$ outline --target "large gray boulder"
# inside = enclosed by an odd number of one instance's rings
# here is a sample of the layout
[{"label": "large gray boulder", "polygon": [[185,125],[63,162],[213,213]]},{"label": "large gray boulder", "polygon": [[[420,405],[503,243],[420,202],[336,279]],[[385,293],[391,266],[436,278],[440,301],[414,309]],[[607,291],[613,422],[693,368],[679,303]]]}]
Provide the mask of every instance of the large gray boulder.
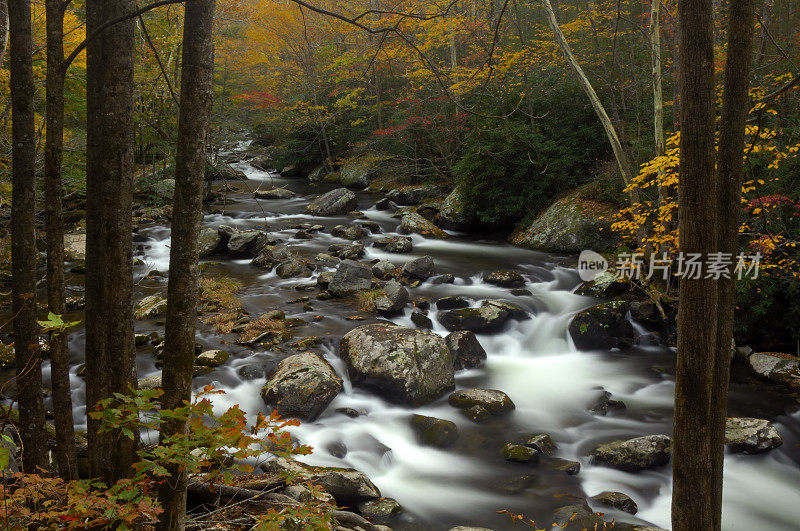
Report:
[{"label": "large gray boulder", "polygon": [[512,243],[519,246],[541,251],[570,254],[579,253],[584,250],[593,250],[598,252],[615,247],[618,241],[608,222],[613,209],[608,206],[573,195],[557,201],[531,222],[520,226],[509,238]]},{"label": "large gray boulder", "polygon": [[411,212],[402,217],[401,224],[402,231],[406,233],[415,233],[430,238],[436,238],[443,239],[448,237],[447,233],[419,214]]},{"label": "large gray boulder", "polygon": [[443,227],[450,230],[463,230],[468,228],[475,224],[477,220],[468,210],[466,201],[463,197],[462,190],[457,186],[445,199],[441,204],[438,223]]},{"label": "large gray boulder", "polygon": [[401,311],[409,301],[409,294],[407,289],[395,280],[389,280],[383,287],[379,296],[374,299],[374,304],[377,311],[383,315],[393,315]]},{"label": "large gray boulder", "polygon": [[333,277],[328,286],[328,291],[333,295],[339,297],[350,295],[358,291],[370,289],[372,285],[372,271],[368,266],[351,260],[343,260],[338,267],[336,272]]},{"label": "large gray boulder", "polygon": [[725,438],[726,447],[733,452],[741,452],[749,454],[754,454],[766,452],[782,445],[783,441],[779,433],[772,423],[764,419],[736,417],[726,419]]},{"label": "large gray boulder", "polygon": [[345,188],[338,188],[320,196],[309,203],[306,208],[307,213],[317,216],[334,216],[346,214],[354,210],[357,206],[357,199],[354,193]]},{"label": "large gray boulder", "polygon": [[353,384],[372,388],[378,394],[392,401],[417,406],[430,402],[455,387],[453,359],[444,339],[438,335],[395,325],[391,323],[378,323],[359,327],[347,333],[342,339],[340,345],[340,355],[345,362]]},{"label": "large gray boulder", "polygon": [[795,381],[800,378],[800,358],[789,354],[774,352],[758,352],[750,355],[748,359],[748,363],[753,371],[760,377],[766,379],[777,382],[786,382]]},{"label": "large gray boulder", "polygon": [[222,241],[222,237],[217,229],[209,227],[206,227],[201,229],[199,237],[199,242],[200,258],[206,258],[220,251]]},{"label": "large gray boulder", "polygon": [[279,363],[276,371],[262,388],[261,395],[266,404],[272,407],[283,417],[293,417],[313,422],[319,416],[342,389],[342,382],[331,365],[319,355],[310,352],[306,352],[288,357]]},{"label": "large gray boulder", "polygon": [[432,256],[426,255],[407,262],[402,268],[402,274],[409,278],[422,280],[426,280],[434,274],[435,265]]},{"label": "large gray boulder", "polygon": [[407,206],[412,205],[418,205],[424,201],[437,196],[440,192],[439,188],[434,185],[419,185],[394,189],[387,194],[386,198],[391,201],[399,205]]},{"label": "large gray boulder", "polygon": [[233,258],[244,258],[256,256],[263,246],[268,237],[266,232],[258,230],[248,230],[234,233],[227,242],[228,253]]},{"label": "large gray boulder", "polygon": [[346,504],[380,498],[381,494],[379,489],[369,479],[366,475],[354,469],[346,468],[311,466],[292,459],[281,457],[277,457],[264,464],[262,468],[266,473],[281,476],[292,476],[319,486],[335,497],[340,504]]},{"label": "large gray boulder", "polygon": [[606,465],[628,471],[636,471],[664,465],[670,461],[672,452],[672,439],[665,435],[650,435],[627,440],[620,440],[608,442],[597,447],[591,454],[596,463]]}]

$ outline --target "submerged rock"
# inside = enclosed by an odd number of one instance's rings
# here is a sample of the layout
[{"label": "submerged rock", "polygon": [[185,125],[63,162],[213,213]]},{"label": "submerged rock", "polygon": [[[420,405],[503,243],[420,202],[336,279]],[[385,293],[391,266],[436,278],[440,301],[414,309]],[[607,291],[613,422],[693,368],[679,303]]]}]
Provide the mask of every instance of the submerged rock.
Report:
[{"label": "submerged rock", "polygon": [[309,214],[317,216],[334,216],[346,214],[357,208],[357,199],[354,193],[344,188],[340,188],[331,191],[313,200],[305,209]]},{"label": "submerged rock", "polygon": [[602,464],[628,471],[636,471],[664,465],[670,461],[672,452],[672,439],[665,435],[651,435],[627,440],[621,440],[609,442],[599,446],[590,454],[598,464]]},{"label": "submerged rock", "polygon": [[499,390],[476,388],[469,388],[456,391],[449,396],[448,401],[451,406],[461,409],[468,409],[476,406],[480,406],[493,415],[499,416],[507,414],[514,410],[515,406],[513,402],[507,394]]},{"label": "submerged rock", "polygon": [[458,430],[456,424],[450,421],[422,415],[413,415],[411,421],[411,425],[417,436],[418,441],[423,445],[441,448],[447,448],[453,445],[458,438]]},{"label": "submerged rock", "polygon": [[557,446],[550,436],[547,434],[538,434],[530,437],[525,441],[524,445],[536,449],[542,453],[548,455],[553,453],[557,450]]},{"label": "submerged rock", "polygon": [[283,417],[294,417],[310,421],[315,420],[342,389],[342,382],[331,365],[317,354],[307,352],[288,357],[279,363],[276,371],[262,388],[261,395],[267,405],[274,407]]},{"label": "submerged rock", "polygon": [[340,344],[340,355],[345,362],[353,384],[372,388],[378,394],[392,401],[418,406],[430,402],[455,386],[453,360],[444,339],[437,335],[388,323],[378,323],[354,328],[343,337]]},{"label": "submerged rock", "polygon": [[487,357],[487,353],[481,345],[474,333],[470,331],[464,330],[453,332],[444,338],[454,358],[455,370],[476,368],[484,364]]},{"label": "submerged rock", "polygon": [[779,433],[772,423],[766,420],[754,418],[733,417],[727,419],[725,431],[725,443],[727,448],[734,452],[741,452],[749,454],[754,454],[766,452],[782,445],[783,441]]},{"label": "submerged rock", "polygon": [[581,312],[574,317],[569,326],[569,331],[575,345],[579,350],[605,350],[613,348],[626,348],[633,345],[634,337],[633,325],[625,318],[629,307],[627,303],[615,301],[599,305]]}]

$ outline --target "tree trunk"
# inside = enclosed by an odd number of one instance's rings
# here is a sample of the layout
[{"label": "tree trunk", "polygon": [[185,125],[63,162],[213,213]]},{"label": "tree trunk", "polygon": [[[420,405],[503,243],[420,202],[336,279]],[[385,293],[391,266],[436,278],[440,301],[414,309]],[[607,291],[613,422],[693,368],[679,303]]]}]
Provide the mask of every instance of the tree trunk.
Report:
[{"label": "tree trunk", "polygon": [[[205,151],[213,103],[213,23],[216,0],[196,0],[187,4],[185,10],[184,41],[176,166],[176,183],[171,240],[167,311],[165,331],[164,366],[162,374],[163,395],[161,399],[162,409],[174,409],[190,399],[195,350],[195,329],[199,296],[199,233],[201,229],[203,185],[206,160]],[[165,531],[184,530],[186,523],[187,474],[184,469],[174,467],[170,469],[171,478],[165,481],[159,493],[159,499],[164,510],[157,528]],[[186,433],[186,422],[171,422],[163,424],[161,438],[177,433]]]},{"label": "tree trunk", "polygon": [[[65,310],[63,218],[62,195],[63,122],[64,110],[63,33],[63,0],[46,0],[47,55],[46,100],[45,179],[45,199],[47,242],[47,287],[49,311],[57,315],[63,315]],[[69,374],[69,361],[66,335],[62,333],[51,333],[49,342],[56,437],[56,456],[59,474],[65,480],[77,479],[78,475],[74,442],[74,432]]]},{"label": "tree trunk", "polygon": [[34,82],[32,60],[33,46],[31,20],[31,3],[27,0],[10,0],[9,5],[10,51],[10,78],[12,115],[12,203],[11,208],[12,296],[15,356],[17,376],[16,380],[20,422],[18,428],[23,450],[23,467],[27,473],[37,473],[37,467],[47,467],[47,452],[42,387],[41,358],[38,334],[36,284],[35,200],[35,133]]},{"label": "tree trunk", "polygon": [[[654,153],[656,157],[665,155],[665,144],[663,122],[663,101],[662,76],[660,31],[660,0],[651,0],[650,29],[652,68],[654,114]],[[666,201],[666,187],[658,186],[658,203],[661,207]],[[663,175],[663,170],[659,170],[659,177]]]},{"label": "tree trunk", "polygon": [[[581,86],[586,94],[602,125],[613,151],[620,175],[625,185],[629,184],[633,177],[630,163],[627,155],[622,147],[619,137],[605,109],[591,84],[573,54],[570,47],[559,26],[550,0],[541,0],[542,6],[544,7],[548,22],[559,46],[576,75]],[[632,205],[640,202],[638,191],[634,189],[629,194]],[[642,240],[642,234],[638,238]]]},{"label": "tree trunk", "polygon": [[[717,156],[718,186],[716,195],[718,203],[718,228],[717,242],[719,251],[730,254],[734,264],[738,250],[739,220],[743,174],[742,154],[745,142],[745,128],[750,106],[749,95],[749,85],[752,61],[755,9],[754,0],[731,0],[729,5],[727,58],[724,77],[723,103]],[[716,363],[713,386],[712,409],[716,414],[712,444],[715,458],[713,465],[715,516],[714,529],[720,529],[721,520],[724,436],[730,372],[730,357],[733,339],[735,292],[734,267],[729,267],[729,279],[721,278],[718,282],[718,309]]]},{"label": "tree trunk", "polygon": [[[98,401],[118,393],[129,394],[131,386],[136,386],[132,312],[132,230],[133,122],[133,80],[135,43],[133,19],[109,27],[87,47],[87,210],[86,319],[87,410],[91,411]],[[137,442],[116,432],[98,433],[98,421],[91,420],[88,425],[91,474],[110,484],[129,475]],[[91,32],[104,22],[133,12],[136,8],[136,0],[87,0],[87,34]]]},{"label": "tree trunk", "polygon": [[9,38],[9,25],[8,4],[8,0],[0,0],[0,65],[2,65],[4,61]]},{"label": "tree trunk", "polygon": [[[698,279],[685,277],[680,281],[680,303],[678,319],[678,351],[675,400],[672,517],[673,531],[719,530],[717,514],[719,510],[715,499],[717,479],[716,455],[723,451],[714,444],[719,415],[713,406],[716,341],[717,337],[717,281],[707,278]],[[717,191],[715,165],[714,20],[711,0],[679,0],[681,91],[682,96],[679,198],[679,219],[680,249],[683,254],[699,253],[704,261],[717,249]]]}]

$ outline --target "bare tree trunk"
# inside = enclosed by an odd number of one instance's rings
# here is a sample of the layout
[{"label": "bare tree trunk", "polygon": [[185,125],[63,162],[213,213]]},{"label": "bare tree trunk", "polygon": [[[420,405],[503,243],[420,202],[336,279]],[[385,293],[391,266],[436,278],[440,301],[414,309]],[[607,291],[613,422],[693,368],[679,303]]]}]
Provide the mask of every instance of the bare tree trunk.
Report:
[{"label": "bare tree trunk", "polygon": [[[754,0],[730,0],[729,8],[727,57],[724,79],[723,103],[717,156],[718,186],[716,195],[718,202],[718,250],[735,258],[738,252],[739,220],[743,174],[742,154],[744,149],[746,121],[750,107],[749,92],[752,61],[755,9]],[[721,517],[724,439],[729,385],[731,352],[733,337],[735,297],[735,283],[732,265],[729,269],[730,278],[721,278],[718,282],[718,300],[717,342],[712,401],[712,409],[716,415],[712,443],[714,488],[712,500],[715,504],[714,529],[721,529]]]},{"label": "bare tree trunk", "polygon": [[[718,530],[717,481],[716,455],[723,450],[714,446],[719,414],[714,406],[715,356],[717,349],[717,281],[709,278],[684,278],[680,281],[680,302],[678,320],[678,351],[675,400],[672,517],[673,531]],[[699,253],[704,261],[717,250],[718,214],[715,164],[714,55],[714,24],[712,0],[679,0],[682,111],[679,195],[679,220],[680,248],[682,253]]]},{"label": "bare tree trunk", "polygon": [[8,0],[0,0],[0,65],[2,65],[4,61],[9,38],[9,25],[8,4]]},{"label": "bare tree trunk", "polygon": [[[650,26],[649,31],[651,43],[652,72],[653,88],[654,116],[654,154],[657,157],[665,154],[665,144],[663,122],[663,100],[662,79],[660,23],[660,0],[651,0]],[[666,187],[658,185],[658,205],[662,206],[666,201]],[[659,170],[659,177],[663,175],[663,170]]]},{"label": "bare tree trunk", "polygon": [[36,286],[35,195],[35,134],[34,83],[32,59],[33,46],[31,20],[31,3],[27,0],[9,0],[10,52],[10,81],[12,114],[12,201],[11,240],[12,262],[12,295],[17,391],[20,421],[18,428],[23,448],[23,464],[25,472],[36,473],[38,467],[47,467],[47,452],[42,387],[41,358],[38,334]]},{"label": "bare tree trunk", "polygon": [[[163,372],[162,379],[164,394],[161,401],[162,409],[174,409],[190,398],[195,349],[195,328],[199,295],[199,233],[201,229],[203,185],[206,160],[205,151],[213,103],[213,73],[214,61],[212,32],[216,0],[197,0],[186,4],[184,28],[184,42],[176,167],[176,184],[171,245]],[[186,523],[187,474],[184,469],[174,467],[170,470],[171,478],[166,480],[159,493],[159,499],[164,509],[157,528],[166,531],[184,530]],[[162,438],[177,433],[186,433],[186,422],[169,422],[162,427]]]},{"label": "bare tree trunk", "polygon": [[[62,197],[63,122],[64,110],[63,33],[63,0],[46,0],[47,49],[46,106],[45,177],[45,199],[47,242],[47,286],[49,311],[57,315],[63,315],[65,311],[63,216]],[[77,479],[78,473],[74,441],[74,431],[69,373],[69,361],[66,335],[62,333],[51,333],[49,343],[56,438],[56,457],[60,477],[66,480]]]},{"label": "bare tree trunk", "polygon": [[[130,19],[111,26],[101,36],[91,41],[87,50],[87,219],[86,310],[87,330],[86,353],[87,381],[87,409],[91,410],[98,401],[120,393],[127,394],[136,385],[132,312],[132,193],[134,124],[133,117],[134,21]],[[115,432],[98,433],[98,421],[89,421],[90,473],[110,484],[129,475],[134,456],[136,441]],[[136,8],[136,0],[87,0],[87,31],[90,32],[104,22],[134,12]]]},{"label": "bare tree trunk", "polygon": [[[605,109],[591,84],[573,54],[570,47],[559,26],[550,0],[541,0],[549,24],[559,46],[576,75],[581,86],[586,94],[602,125],[613,151],[622,180],[627,187],[633,176],[629,159],[622,146],[617,133]],[[632,204],[639,203],[639,195],[637,190],[632,190],[629,195]]]}]

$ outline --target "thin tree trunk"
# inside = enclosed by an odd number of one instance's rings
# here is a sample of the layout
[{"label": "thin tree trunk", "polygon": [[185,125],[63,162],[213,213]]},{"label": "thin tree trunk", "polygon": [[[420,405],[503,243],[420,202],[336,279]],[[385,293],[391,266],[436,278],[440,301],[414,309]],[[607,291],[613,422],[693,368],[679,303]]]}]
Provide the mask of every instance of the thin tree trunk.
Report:
[{"label": "thin tree trunk", "polygon": [[20,422],[18,428],[23,448],[23,467],[27,473],[36,473],[38,467],[47,467],[46,438],[42,389],[41,359],[37,320],[35,214],[35,132],[34,83],[32,59],[33,46],[31,20],[31,5],[29,0],[9,0],[10,52],[10,79],[12,114],[12,209],[11,232],[12,272],[12,293],[15,357],[17,376],[16,380]]},{"label": "thin tree trunk", "polygon": [[[663,97],[662,82],[660,12],[660,0],[651,0],[650,30],[652,69],[654,116],[654,155],[658,157],[665,154],[665,144],[663,122]],[[659,185],[658,192],[658,205],[663,206],[666,201],[666,187]],[[659,170],[658,175],[662,176],[664,170]]]},{"label": "thin tree trunk", "polygon": [[[678,351],[675,398],[672,511],[672,531],[714,531],[718,509],[715,497],[717,483],[715,457],[723,449],[714,447],[718,413],[714,408],[715,356],[717,345],[717,281],[709,278],[684,278],[680,281],[680,302],[678,318]],[[680,248],[682,253],[699,253],[704,261],[717,249],[717,191],[715,165],[714,56],[714,22],[712,0],[679,0],[682,110],[679,197],[679,220]]]},{"label": "thin tree trunk", "polygon": [[[130,19],[107,28],[101,36],[91,41],[87,49],[87,206],[86,323],[87,408],[90,412],[97,402],[118,393],[128,394],[136,384],[132,312],[132,196],[133,152],[134,21]],[[89,421],[90,472],[110,484],[129,475],[137,442],[116,432],[98,433],[98,421]],[[91,31],[105,22],[136,11],[136,0],[87,0],[87,32]]]},{"label": "thin tree trunk", "polygon": [[[570,47],[559,26],[550,0],[540,0],[545,11],[549,25],[554,34],[558,44],[577,77],[582,88],[586,94],[602,125],[613,151],[620,175],[625,185],[629,184],[633,177],[629,160],[622,146],[617,133],[605,109],[591,84],[573,54]],[[639,203],[639,195],[636,190],[632,190],[629,195],[632,204]]]},{"label": "thin tree trunk", "polygon": [[9,25],[8,4],[8,0],[0,0],[0,65],[2,65],[4,61],[9,39]]},{"label": "thin tree trunk", "polygon": [[[164,365],[162,376],[163,394],[161,404],[163,409],[174,409],[190,398],[195,349],[195,328],[199,295],[199,234],[201,226],[203,187],[206,160],[205,151],[213,103],[213,23],[216,0],[196,0],[186,4],[184,28],[184,42],[176,165],[176,181],[168,289],[168,301],[165,332]],[[164,509],[157,528],[166,531],[184,530],[186,524],[187,472],[183,469],[175,467],[170,469],[171,477],[163,485],[159,493],[159,499]],[[186,422],[169,422],[163,426],[161,436],[166,437],[175,433],[186,433]]]},{"label": "thin tree trunk", "polygon": [[[62,70],[63,56],[63,0],[46,0],[47,51],[46,104],[45,177],[45,199],[47,242],[47,286],[49,311],[57,315],[63,315],[65,311],[63,213],[62,200],[63,117],[64,109],[64,74]],[[66,480],[77,479],[78,474],[74,441],[74,432],[69,374],[69,361],[66,335],[62,333],[51,333],[49,342],[56,439],[56,457],[60,477]]]},{"label": "thin tree trunk", "polygon": [[[753,46],[755,9],[754,0],[731,0],[729,5],[727,58],[724,76],[725,81],[717,158],[718,188],[716,195],[718,202],[718,250],[731,256],[733,262],[738,251],[739,219],[743,173],[742,153],[744,149],[746,121],[750,107],[749,92]],[[712,409],[715,413],[713,438],[711,443],[714,454],[713,468],[714,488],[712,500],[715,504],[715,514],[714,529],[721,529],[721,519],[724,438],[730,371],[730,361],[733,336],[735,296],[735,281],[733,277],[733,267],[729,267],[730,279],[721,278],[718,282],[718,303],[717,342],[712,401]]]}]

